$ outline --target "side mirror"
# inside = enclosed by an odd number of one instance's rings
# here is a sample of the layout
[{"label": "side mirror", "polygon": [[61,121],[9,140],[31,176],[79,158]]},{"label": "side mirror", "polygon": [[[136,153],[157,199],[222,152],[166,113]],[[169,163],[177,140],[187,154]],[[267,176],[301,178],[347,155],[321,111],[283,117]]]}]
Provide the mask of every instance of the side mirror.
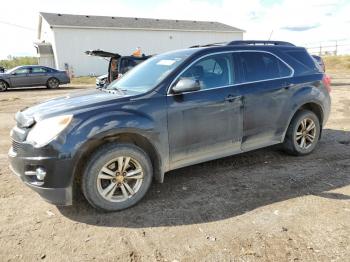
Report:
[{"label": "side mirror", "polygon": [[17,73],[16,72],[12,72],[11,75],[16,75]]},{"label": "side mirror", "polygon": [[200,85],[199,80],[196,80],[188,78],[183,78],[179,80],[176,85],[172,87],[172,91],[177,94],[187,92],[197,91],[200,90]]}]

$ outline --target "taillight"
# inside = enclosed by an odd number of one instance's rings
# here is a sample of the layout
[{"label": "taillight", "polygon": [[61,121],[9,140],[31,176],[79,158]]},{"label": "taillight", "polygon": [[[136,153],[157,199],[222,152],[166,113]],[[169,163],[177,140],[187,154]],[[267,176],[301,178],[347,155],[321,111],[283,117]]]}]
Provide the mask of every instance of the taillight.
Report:
[{"label": "taillight", "polygon": [[323,83],[325,87],[329,93],[332,91],[331,86],[331,78],[330,76],[325,74],[323,78]]}]

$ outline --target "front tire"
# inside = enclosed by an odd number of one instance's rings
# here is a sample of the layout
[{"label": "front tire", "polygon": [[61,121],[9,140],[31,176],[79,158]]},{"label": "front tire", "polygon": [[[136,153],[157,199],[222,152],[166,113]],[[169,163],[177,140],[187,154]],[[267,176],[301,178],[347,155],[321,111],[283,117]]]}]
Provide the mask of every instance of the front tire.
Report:
[{"label": "front tire", "polygon": [[49,79],[48,78],[47,85],[46,83],[47,88],[51,89],[58,88],[60,83],[58,79],[54,77],[53,77]]},{"label": "front tire", "polygon": [[283,148],[286,153],[293,155],[300,156],[310,154],[315,148],[318,142],[320,135],[320,121],[316,115],[312,111],[306,110],[301,110],[296,113],[291,122],[288,128],[283,144]]},{"label": "front tire", "polygon": [[3,92],[7,90],[8,86],[8,84],[4,81],[0,80],[0,92]]},{"label": "front tire", "polygon": [[140,148],[132,144],[116,144],[112,143],[104,146],[94,153],[88,163],[82,178],[82,190],[85,197],[92,206],[100,210],[107,211],[117,211],[131,207],[140,201],[148,191],[152,181],[153,171],[151,162],[147,154]]}]

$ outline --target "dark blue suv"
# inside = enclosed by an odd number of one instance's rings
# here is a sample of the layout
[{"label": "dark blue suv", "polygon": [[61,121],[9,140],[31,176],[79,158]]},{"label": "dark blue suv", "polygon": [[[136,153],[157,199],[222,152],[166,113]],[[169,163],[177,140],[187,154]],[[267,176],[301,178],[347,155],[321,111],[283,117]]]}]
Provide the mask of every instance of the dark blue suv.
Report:
[{"label": "dark blue suv", "polygon": [[141,200],[148,190],[153,179],[162,182],[167,171],[202,162],[281,143],[286,152],[295,155],[307,155],[315,149],[330,111],[330,88],[323,73],[305,49],[285,42],[259,41],[235,41],[225,44],[216,44],[165,53],[151,58],[131,70],[120,79],[113,82],[105,89],[72,94],[45,102],[16,113],[17,124],[11,131],[12,145],[9,154],[11,168],[24,182],[48,201],[57,205],[72,205],[74,185],[79,185],[84,195],[91,205],[101,210],[114,211],[129,207]]}]

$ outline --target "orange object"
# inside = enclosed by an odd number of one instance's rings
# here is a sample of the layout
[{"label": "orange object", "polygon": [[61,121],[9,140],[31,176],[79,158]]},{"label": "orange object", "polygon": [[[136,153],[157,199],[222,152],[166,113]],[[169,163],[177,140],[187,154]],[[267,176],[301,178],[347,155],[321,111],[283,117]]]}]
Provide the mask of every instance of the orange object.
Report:
[{"label": "orange object", "polygon": [[142,56],[142,53],[140,47],[136,47],[138,48],[132,53],[133,56],[140,57]]}]

